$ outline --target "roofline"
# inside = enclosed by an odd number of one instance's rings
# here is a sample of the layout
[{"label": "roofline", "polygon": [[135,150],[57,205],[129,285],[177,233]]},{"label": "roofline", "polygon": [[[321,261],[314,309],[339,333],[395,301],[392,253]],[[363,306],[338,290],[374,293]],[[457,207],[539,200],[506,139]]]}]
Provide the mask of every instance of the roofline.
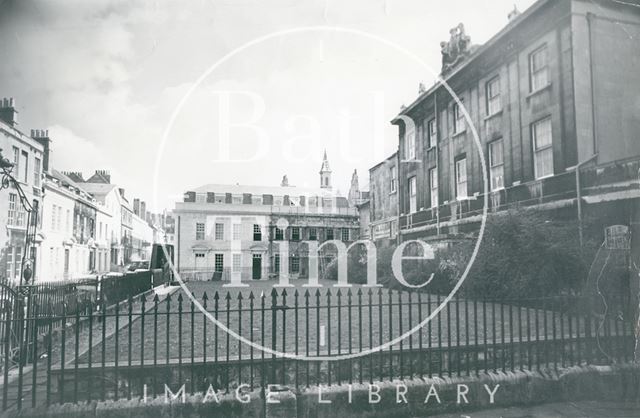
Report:
[{"label": "roofline", "polygon": [[412,110],[426,98],[432,94],[438,89],[442,87],[443,81],[447,82],[468,66],[475,60],[489,49],[508,33],[517,27],[531,15],[551,1],[566,1],[564,0],[539,0],[516,17],[486,42],[478,47],[476,51],[444,78],[439,74],[434,85],[426,91],[418,96],[409,106],[405,108],[389,122],[392,124],[396,124],[402,120],[400,117],[405,115]]},{"label": "roofline", "polygon": [[370,168],[369,167],[369,172],[370,172],[375,169],[379,166],[388,161],[392,159],[397,157],[398,151],[396,151],[393,153],[388,157],[384,159]]}]

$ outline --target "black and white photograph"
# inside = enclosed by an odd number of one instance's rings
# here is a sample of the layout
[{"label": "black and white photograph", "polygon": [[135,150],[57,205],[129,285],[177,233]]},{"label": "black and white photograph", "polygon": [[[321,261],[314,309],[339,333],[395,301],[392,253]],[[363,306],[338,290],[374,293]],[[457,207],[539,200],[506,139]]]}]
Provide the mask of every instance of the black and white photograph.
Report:
[{"label": "black and white photograph", "polygon": [[230,418],[623,418],[640,417],[640,0],[0,0],[0,418],[109,418],[113,417]]}]

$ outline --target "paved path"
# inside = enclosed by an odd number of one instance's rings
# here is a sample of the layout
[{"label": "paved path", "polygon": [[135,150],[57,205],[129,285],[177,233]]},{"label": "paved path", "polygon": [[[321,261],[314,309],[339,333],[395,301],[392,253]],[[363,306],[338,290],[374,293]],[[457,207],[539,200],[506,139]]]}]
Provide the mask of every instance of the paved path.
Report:
[{"label": "paved path", "polygon": [[514,407],[485,410],[474,412],[438,415],[430,418],[626,418],[631,417],[635,418],[640,417],[640,402],[610,402],[588,401],[579,401],[577,402],[553,403],[529,407]]}]

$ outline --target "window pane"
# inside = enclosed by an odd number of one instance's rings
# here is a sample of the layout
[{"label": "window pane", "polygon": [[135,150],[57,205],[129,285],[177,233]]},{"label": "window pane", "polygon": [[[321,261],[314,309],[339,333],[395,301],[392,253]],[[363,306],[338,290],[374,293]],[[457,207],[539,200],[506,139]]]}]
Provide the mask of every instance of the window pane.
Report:
[{"label": "window pane", "polygon": [[534,150],[535,170],[535,177],[540,178],[554,174],[553,159],[552,134],[551,125],[551,119],[547,118],[534,124],[532,130]]},{"label": "window pane", "polygon": [[551,175],[553,174],[553,152],[552,148],[547,148],[543,150],[536,152],[535,165],[536,163],[536,178],[539,178]]},{"label": "window pane", "polygon": [[429,170],[430,187],[431,207],[435,207],[438,206],[438,183],[437,168],[433,168]]},{"label": "window pane", "polygon": [[406,134],[405,149],[405,159],[407,160],[411,160],[415,159],[415,131],[411,131]]},{"label": "window pane", "polygon": [[534,124],[534,145],[536,150],[552,145],[551,121],[549,118],[542,121],[538,122]]},{"label": "window pane", "polygon": [[501,110],[500,86],[498,77],[496,77],[488,82],[486,91],[487,99],[487,114],[492,115],[496,113]]},{"label": "window pane", "polygon": [[462,158],[456,162],[456,192],[457,198],[467,198],[467,183],[466,162],[466,158]]},{"label": "window pane", "polygon": [[409,186],[408,190],[409,194],[409,209],[410,213],[412,213],[416,212],[416,178],[415,176],[410,178],[409,179]]},{"label": "window pane", "polygon": [[454,132],[456,133],[461,132],[465,130],[465,124],[464,115],[462,112],[458,103],[455,103],[453,107],[454,128]]},{"label": "window pane", "polygon": [[490,166],[494,166],[498,165],[503,164],[503,143],[500,139],[500,141],[496,141],[492,142],[489,146]]},{"label": "window pane", "polygon": [[205,238],[205,224],[203,223],[196,223],[196,240],[204,240]]},{"label": "window pane", "polygon": [[224,238],[224,224],[220,223],[216,223],[215,226],[215,239],[218,240],[223,240]]},{"label": "window pane", "polygon": [[239,272],[241,269],[241,254],[233,254],[233,265],[232,265],[234,273],[235,272]]},{"label": "window pane", "polygon": [[428,145],[429,147],[433,147],[436,145],[437,139],[437,133],[436,128],[435,119],[431,119],[428,123],[428,140],[429,138]]}]

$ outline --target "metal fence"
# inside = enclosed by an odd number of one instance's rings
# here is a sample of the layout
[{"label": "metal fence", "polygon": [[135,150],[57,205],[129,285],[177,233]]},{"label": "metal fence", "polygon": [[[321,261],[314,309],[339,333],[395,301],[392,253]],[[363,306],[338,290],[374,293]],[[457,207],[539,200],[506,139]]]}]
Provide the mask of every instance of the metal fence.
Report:
[{"label": "metal fence", "polygon": [[[46,332],[38,338],[34,334],[30,355],[20,362],[17,370],[9,370],[5,361],[2,382],[2,409],[62,402],[131,398],[164,394],[165,385],[174,392],[184,385],[187,392],[201,392],[211,388],[229,392],[243,383],[254,389],[277,383],[300,389],[318,384],[329,385],[433,376],[474,375],[489,371],[538,370],[581,364],[604,364],[631,360],[634,343],[633,313],[628,296],[611,299],[595,313],[592,302],[576,297],[562,297],[522,300],[475,300],[455,298],[436,312],[445,298],[425,293],[401,292],[380,288],[256,290],[222,291],[193,284],[197,303],[219,323],[256,346],[240,341],[216,325],[181,291],[163,296],[129,298],[126,302],[95,310],[56,313],[48,323]],[[1,330],[21,329],[34,331],[42,306],[35,302],[29,317],[0,320]],[[376,348],[406,333],[415,327],[416,331],[395,344],[380,349]],[[368,355],[332,360],[320,358],[353,355],[370,349]],[[265,353],[260,346],[286,355]],[[432,320],[419,326],[424,319],[432,315]]]}]

